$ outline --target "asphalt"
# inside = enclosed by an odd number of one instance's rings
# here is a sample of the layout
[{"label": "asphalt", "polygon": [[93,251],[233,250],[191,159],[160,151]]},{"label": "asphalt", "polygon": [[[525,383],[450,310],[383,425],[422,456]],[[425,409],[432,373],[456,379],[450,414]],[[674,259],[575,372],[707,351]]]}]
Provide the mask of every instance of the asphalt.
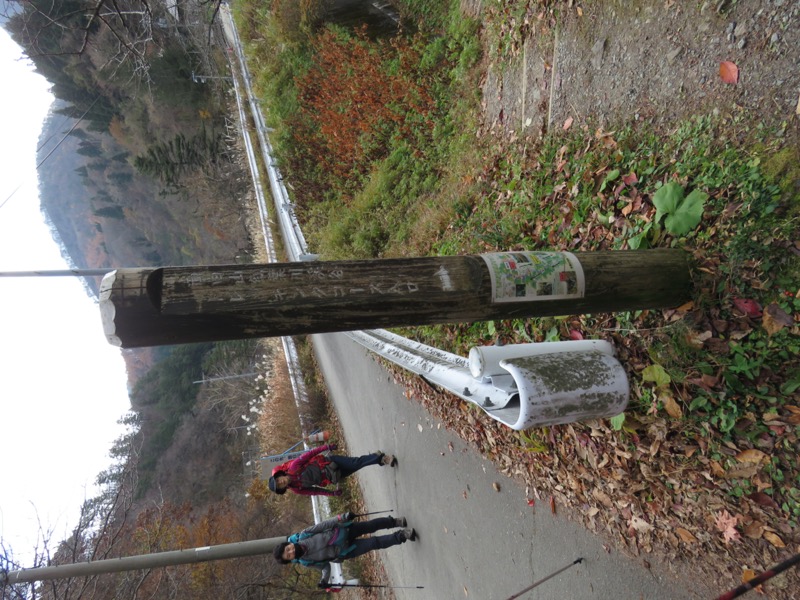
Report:
[{"label": "asphalt", "polygon": [[527,599],[684,599],[701,597],[653,559],[633,559],[611,549],[600,536],[550,510],[545,498],[530,508],[525,491],[457,437],[414,401],[406,398],[404,390],[369,352],[343,334],[313,335],[315,352],[351,454],[357,455],[379,450],[398,456],[398,467],[364,468],[358,476],[369,511],[394,509],[394,516],[405,516],[418,533],[419,540],[379,552],[392,586],[425,586],[421,589],[395,589],[398,599],[505,599],[581,557],[586,559],[520,597]]}]

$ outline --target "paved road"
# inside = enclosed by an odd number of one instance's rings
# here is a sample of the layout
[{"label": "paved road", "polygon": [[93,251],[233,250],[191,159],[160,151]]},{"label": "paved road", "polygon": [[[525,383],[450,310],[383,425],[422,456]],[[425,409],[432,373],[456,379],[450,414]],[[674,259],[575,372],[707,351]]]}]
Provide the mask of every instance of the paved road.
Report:
[{"label": "paved road", "polygon": [[[394,469],[365,469],[358,474],[369,510],[395,509],[395,515],[405,515],[418,532],[421,540],[380,552],[393,585],[424,585],[424,590],[397,590],[397,597],[418,600],[477,599],[502,600],[582,556],[587,560],[526,594],[524,599],[671,599],[698,598],[669,576],[659,576],[657,563],[648,571],[641,562],[604,549],[602,539],[562,517],[553,515],[543,501],[533,510],[527,505],[524,491],[438,422],[416,402],[406,399],[403,389],[393,383],[389,374],[365,349],[340,333],[313,336],[316,355],[341,422],[351,454],[363,454],[379,449],[398,455],[399,465]],[[495,481],[502,487],[499,493],[492,488]]]}]

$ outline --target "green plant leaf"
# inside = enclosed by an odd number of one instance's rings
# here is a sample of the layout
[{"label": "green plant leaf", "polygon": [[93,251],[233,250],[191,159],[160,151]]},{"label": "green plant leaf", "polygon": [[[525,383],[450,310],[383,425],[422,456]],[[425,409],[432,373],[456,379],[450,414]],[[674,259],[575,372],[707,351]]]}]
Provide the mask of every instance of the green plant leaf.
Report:
[{"label": "green plant leaf", "polygon": [[622,428],[625,421],[625,413],[621,413],[615,416],[610,419],[610,423],[615,431],[620,431]]},{"label": "green plant leaf", "polygon": [[706,408],[708,405],[708,399],[702,396],[696,396],[692,401],[689,406],[689,410],[693,411]]},{"label": "green plant leaf", "polygon": [[628,247],[633,250],[641,248],[643,249],[649,247],[647,236],[652,226],[652,222],[647,223],[640,233],[628,239]]},{"label": "green plant leaf", "polygon": [[684,191],[680,184],[673,182],[669,182],[658,190],[653,197],[653,203],[657,210],[655,218],[656,223],[660,222],[663,216],[674,214],[676,211],[680,202],[684,196]]},{"label": "green plant leaf", "polygon": [[671,378],[661,365],[654,364],[645,368],[642,372],[642,379],[645,381],[649,381],[655,383],[656,387],[662,387],[667,385],[671,382]]},{"label": "green plant leaf", "polygon": [[608,184],[614,181],[619,177],[620,173],[620,169],[614,169],[608,173],[601,185],[600,190],[601,192],[604,191]]},{"label": "green plant leaf", "polygon": [[709,195],[698,190],[693,190],[678,206],[674,213],[667,216],[665,223],[666,229],[672,234],[680,236],[685,235],[696,227],[700,223],[703,213],[705,201]]}]

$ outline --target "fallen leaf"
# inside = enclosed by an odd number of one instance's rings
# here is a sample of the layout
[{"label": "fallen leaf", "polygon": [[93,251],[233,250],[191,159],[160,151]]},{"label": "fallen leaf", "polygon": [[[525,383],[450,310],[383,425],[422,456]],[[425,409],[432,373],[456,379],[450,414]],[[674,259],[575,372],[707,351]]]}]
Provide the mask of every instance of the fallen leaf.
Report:
[{"label": "fallen leaf", "polygon": [[711,375],[704,374],[699,378],[686,378],[684,382],[692,384],[707,390],[707,391],[711,391],[719,382],[718,378]]},{"label": "fallen leaf", "polygon": [[761,307],[759,303],[750,299],[734,298],[732,301],[735,308],[737,309],[749,317],[754,318],[760,317],[762,313]]},{"label": "fallen leaf", "polygon": [[799,115],[800,115],[800,95],[798,98],[798,103],[796,109],[796,114]]},{"label": "fallen leaf", "polygon": [[696,543],[698,540],[691,532],[681,527],[676,528],[676,532],[681,539],[683,541],[687,543]]},{"label": "fallen leaf", "polygon": [[576,7],[576,9],[578,17],[582,17],[583,15],[583,11],[581,7]]},{"label": "fallen leaf", "polygon": [[592,496],[607,508],[613,508],[613,503],[609,495],[598,488],[594,488],[592,491]]},{"label": "fallen leaf", "polygon": [[423,432],[423,426],[420,424],[418,424],[418,428],[419,432]]},{"label": "fallen leaf", "polygon": [[683,415],[682,410],[671,394],[666,394],[662,399],[663,404],[665,409],[670,416],[676,419],[681,419]]},{"label": "fallen leaf", "polygon": [[622,176],[622,180],[626,185],[630,186],[636,183],[638,183],[638,178],[635,172],[631,172],[630,174]]},{"label": "fallen leaf", "polygon": [[764,531],[763,537],[769,541],[772,545],[778,548],[784,548],[785,544],[779,536],[774,533],[768,531]]},{"label": "fallen leaf", "polygon": [[755,476],[758,471],[758,464],[748,462],[730,469],[725,474],[725,478],[730,479],[749,479]]},{"label": "fallen leaf", "polygon": [[717,528],[723,535],[726,544],[739,540],[740,536],[739,532],[735,529],[738,519],[736,516],[732,516],[727,510],[722,510],[715,518],[715,524]]},{"label": "fallen leaf", "polygon": [[569,129],[573,123],[573,117],[569,116],[565,121],[563,125],[563,130],[565,131]]},{"label": "fallen leaf", "polygon": [[759,521],[754,521],[744,527],[743,528],[743,532],[748,538],[755,539],[759,539],[763,535],[764,531],[764,525]]},{"label": "fallen leaf", "polygon": [[736,455],[736,459],[740,462],[745,462],[759,464],[768,460],[769,459],[768,455],[761,451],[756,449],[749,449],[741,452]]},{"label": "fallen leaf", "polygon": [[763,312],[763,318],[762,325],[770,337],[785,327],[791,327],[793,324],[793,318],[788,314],[776,303],[772,303],[765,308]]},{"label": "fallen leaf", "polygon": [[726,83],[730,84],[734,84],[738,83],[739,75],[739,69],[735,63],[728,61],[724,61],[720,63],[719,71],[721,79]]},{"label": "fallen leaf", "polygon": [[710,331],[705,331],[700,333],[692,331],[687,334],[685,338],[688,344],[694,348],[698,350],[702,348],[705,342],[712,337],[713,337],[713,333]]},{"label": "fallen leaf", "polygon": [[[747,583],[751,580],[755,578],[757,574],[754,570],[750,569],[744,569],[742,575],[742,583]],[[754,588],[758,593],[763,595],[764,593],[762,585],[758,584]]]},{"label": "fallen leaf", "polygon": [[493,489],[497,492],[499,492],[501,491],[501,487],[499,483],[495,482],[494,481],[492,485]]},{"label": "fallen leaf", "polygon": [[661,365],[653,364],[642,370],[642,379],[645,381],[650,381],[654,383],[656,387],[663,387],[667,385],[671,382],[671,378]]},{"label": "fallen leaf", "polygon": [[581,332],[577,330],[572,329],[569,333],[569,338],[572,340],[583,340],[584,338]]},{"label": "fallen leaf", "polygon": [[642,519],[636,516],[632,516],[628,523],[629,527],[640,533],[647,533],[653,530],[653,525]]},{"label": "fallen leaf", "polygon": [[555,501],[554,497],[551,496],[549,501],[550,507],[552,514],[556,515],[556,508]]}]

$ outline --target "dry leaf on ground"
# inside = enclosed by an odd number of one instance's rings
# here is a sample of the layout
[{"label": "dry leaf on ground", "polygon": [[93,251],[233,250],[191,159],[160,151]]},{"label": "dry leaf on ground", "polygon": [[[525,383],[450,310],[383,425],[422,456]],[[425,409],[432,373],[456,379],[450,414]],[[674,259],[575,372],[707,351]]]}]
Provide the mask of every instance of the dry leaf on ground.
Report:
[{"label": "dry leaf on ground", "polygon": [[683,415],[682,410],[671,394],[665,394],[662,399],[663,404],[666,411],[670,416],[676,419],[680,419]]},{"label": "dry leaf on ground", "polygon": [[790,327],[794,324],[792,317],[784,311],[781,307],[774,303],[772,303],[765,308],[763,312],[763,318],[762,325],[769,335],[773,335],[785,327]]},{"label": "dry leaf on ground", "polygon": [[676,528],[676,532],[681,539],[683,541],[687,543],[696,543],[698,540],[691,532],[681,527]]},{"label": "dry leaf on ground", "polygon": [[767,531],[763,532],[763,537],[767,540],[774,546],[778,548],[784,548],[785,544],[779,536],[774,533]]},{"label": "dry leaf on ground", "polygon": [[715,518],[715,524],[717,528],[723,535],[726,544],[740,539],[740,535],[736,528],[738,518],[730,514],[727,510],[722,510]]},{"label": "dry leaf on ground", "polygon": [[739,462],[761,464],[759,463],[765,462],[769,459],[768,455],[762,451],[755,449],[749,449],[741,452],[736,455],[736,458]]},{"label": "dry leaf on ground", "polygon": [[735,63],[728,61],[722,61],[720,65],[719,71],[722,81],[729,84],[734,84],[738,83],[739,75],[739,69]]}]

